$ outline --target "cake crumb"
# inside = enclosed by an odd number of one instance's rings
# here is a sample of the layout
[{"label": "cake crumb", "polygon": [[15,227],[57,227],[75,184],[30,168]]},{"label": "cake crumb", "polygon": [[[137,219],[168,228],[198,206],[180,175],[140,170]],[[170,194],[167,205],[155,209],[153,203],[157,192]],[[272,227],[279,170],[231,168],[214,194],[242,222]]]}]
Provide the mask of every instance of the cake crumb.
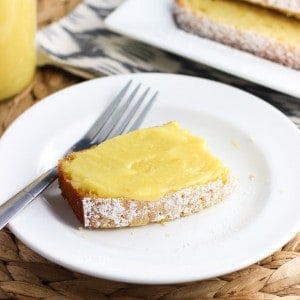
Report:
[{"label": "cake crumb", "polygon": [[79,231],[83,231],[83,227],[81,226],[79,226],[78,229]]},{"label": "cake crumb", "polygon": [[169,222],[169,220],[168,219],[164,219],[159,222],[159,223],[164,226],[168,224]]},{"label": "cake crumb", "polygon": [[249,135],[248,140],[252,143],[254,144],[255,142],[255,140],[253,136],[251,135]]},{"label": "cake crumb", "polygon": [[134,232],[132,231],[131,230],[130,235],[134,235]]},{"label": "cake crumb", "polygon": [[232,146],[237,149],[240,147],[237,141],[233,139],[231,141]]},{"label": "cake crumb", "polygon": [[250,181],[253,181],[255,177],[254,175],[249,175],[248,178]]}]

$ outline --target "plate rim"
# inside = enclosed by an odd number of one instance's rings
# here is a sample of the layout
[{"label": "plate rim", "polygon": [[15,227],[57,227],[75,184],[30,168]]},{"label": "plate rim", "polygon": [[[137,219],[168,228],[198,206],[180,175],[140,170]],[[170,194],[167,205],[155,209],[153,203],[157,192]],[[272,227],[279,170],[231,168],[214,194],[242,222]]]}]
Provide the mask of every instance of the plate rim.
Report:
[{"label": "plate rim", "polygon": [[[208,79],[204,79],[186,75],[182,75],[163,73],[165,74],[157,73],[138,73],[134,74],[118,75],[109,77],[99,78],[79,83],[52,94],[45,98],[41,101],[37,103],[27,110],[19,117],[8,127],[11,127],[22,118],[20,117],[25,114],[30,114],[31,109],[38,109],[41,104],[42,106],[45,100],[50,101],[52,97],[59,97],[70,90],[73,90],[75,86],[81,85],[85,85],[94,84],[90,81],[96,82],[100,80],[114,80],[113,77],[121,77],[125,78],[127,77],[152,76],[168,76],[189,78],[193,78],[197,80],[205,82],[208,81],[218,85],[221,85],[231,89],[237,90],[250,96],[263,103],[268,105],[269,108],[273,108],[277,111],[290,122],[290,124],[294,126],[294,128],[298,130],[295,124],[285,116],[285,115],[268,103],[257,97],[253,95],[235,87],[230,86],[226,84],[215,81]],[[117,275],[113,276],[106,274],[102,272],[102,276],[104,275],[107,279],[123,281],[135,283],[157,284],[160,283],[176,283],[195,280],[199,280],[192,276],[191,278],[187,278],[187,280],[177,279],[178,280],[173,279],[172,281],[158,279],[158,281],[153,280],[142,280],[141,282],[128,278],[127,279],[122,276],[121,277]],[[54,259],[50,254],[42,251],[31,244],[29,247],[38,253],[50,260],[58,264],[70,269],[84,273],[87,271],[83,268],[75,267],[73,265],[65,264],[63,261]],[[290,239],[292,235],[296,234],[298,230],[298,225],[293,228],[289,234],[277,241],[276,245],[273,246],[273,250],[265,251],[265,254],[262,256],[267,256],[275,251],[274,247],[279,248]],[[219,276],[242,268],[247,266],[253,262],[253,255],[247,262],[245,261],[238,266],[234,268],[229,267],[221,273],[218,271],[214,273],[210,272],[211,275],[208,278],[215,276]],[[9,225],[9,228],[20,240],[26,244],[26,238],[19,235],[17,230],[13,226]],[[89,275],[100,277],[99,272],[93,273],[89,272]],[[255,257],[255,261],[261,259],[261,253],[258,259]],[[0,146],[2,143],[2,137],[0,140]],[[7,130],[6,130],[4,134],[7,134]]]}]

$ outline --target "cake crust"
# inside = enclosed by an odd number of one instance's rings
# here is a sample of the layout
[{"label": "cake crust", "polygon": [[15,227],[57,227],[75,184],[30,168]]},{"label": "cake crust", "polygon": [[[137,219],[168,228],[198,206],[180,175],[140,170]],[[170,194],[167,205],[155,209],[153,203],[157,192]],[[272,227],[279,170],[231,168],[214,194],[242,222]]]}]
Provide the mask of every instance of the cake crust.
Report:
[{"label": "cake crust", "polygon": [[193,214],[207,207],[214,205],[223,200],[230,195],[235,186],[235,182],[231,177],[225,185],[221,180],[216,181],[204,186],[196,186],[180,190],[173,193],[170,193],[155,201],[142,201],[124,198],[102,198],[93,196],[85,195],[73,187],[70,181],[59,165],[59,169],[58,178],[63,197],[67,200],[79,221],[84,227],[96,229],[101,228],[110,228],[131,227],[145,225],[149,223],[168,221]]},{"label": "cake crust", "polygon": [[260,34],[253,32],[242,30],[228,24],[218,22],[201,13],[195,14],[190,8],[186,6],[183,0],[175,0],[173,10],[175,20],[179,28],[196,35],[216,41],[238,49],[246,51],[258,56],[281,64],[295,69],[300,70],[300,47],[289,45],[283,42],[278,41],[274,39],[268,38],[262,34]]}]

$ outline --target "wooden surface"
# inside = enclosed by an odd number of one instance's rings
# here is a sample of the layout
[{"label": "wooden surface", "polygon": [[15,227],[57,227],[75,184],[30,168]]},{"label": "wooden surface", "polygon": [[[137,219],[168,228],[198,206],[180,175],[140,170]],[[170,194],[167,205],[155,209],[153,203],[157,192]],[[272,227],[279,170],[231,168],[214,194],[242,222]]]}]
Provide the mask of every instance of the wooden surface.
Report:
[{"label": "wooden surface", "polygon": [[[12,233],[5,229],[0,232],[0,299],[110,299],[114,300],[145,299],[212,299],[231,299],[235,300],[242,299],[300,299],[300,234],[275,253],[262,261],[243,270],[220,277],[204,281],[173,285],[154,285],[144,286],[117,282],[94,278],[81,274],[75,273],[50,262],[37,254],[16,239]],[[25,91],[5,102],[0,103],[0,136],[12,121],[33,104],[50,94],[65,87],[83,80],[60,70],[50,67],[38,68],[32,84]],[[39,0],[39,25],[42,26],[58,19],[75,6],[80,0]]]}]

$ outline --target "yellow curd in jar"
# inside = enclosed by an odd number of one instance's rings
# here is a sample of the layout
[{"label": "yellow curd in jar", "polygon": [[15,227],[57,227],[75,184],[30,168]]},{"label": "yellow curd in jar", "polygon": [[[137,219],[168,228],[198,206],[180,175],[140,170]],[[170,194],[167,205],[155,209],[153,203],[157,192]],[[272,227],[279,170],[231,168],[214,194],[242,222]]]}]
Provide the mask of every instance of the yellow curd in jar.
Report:
[{"label": "yellow curd in jar", "polygon": [[26,87],[30,82],[34,74],[36,58],[35,40],[36,26],[36,0],[0,0],[0,100],[3,100],[14,95]]}]

